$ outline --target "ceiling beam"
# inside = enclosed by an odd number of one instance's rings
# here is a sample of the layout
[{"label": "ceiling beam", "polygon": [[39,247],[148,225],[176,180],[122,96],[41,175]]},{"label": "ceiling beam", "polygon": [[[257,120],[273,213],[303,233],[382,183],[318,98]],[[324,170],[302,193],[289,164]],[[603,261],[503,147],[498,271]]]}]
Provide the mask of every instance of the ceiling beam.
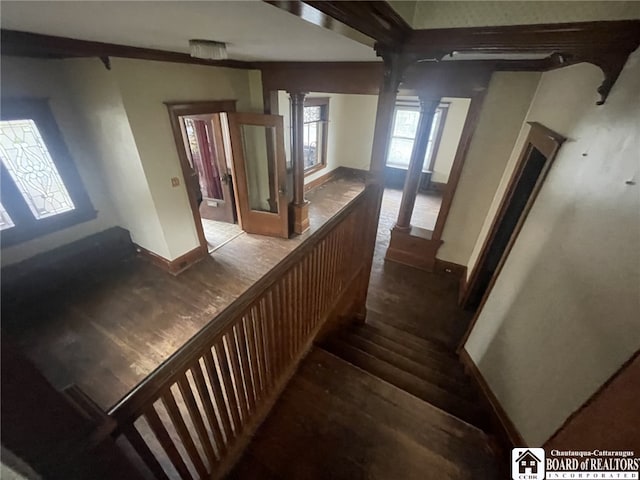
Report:
[{"label": "ceiling beam", "polygon": [[640,20],[588,22],[533,25],[447,29],[413,30],[403,48],[403,53],[417,60],[440,59],[445,55],[454,52],[499,53],[549,53],[553,54],[549,61],[552,68],[583,62],[591,63],[602,69],[605,79],[598,89],[601,98],[598,104],[603,104],[629,56],[640,44]]},{"label": "ceiling beam", "polygon": [[106,59],[113,57],[127,58],[212,66],[249,69],[255,68],[253,63],[236,60],[219,60],[213,61],[194,58],[185,53],[98,42],[9,30],[2,29],[0,33],[0,51],[2,55],[57,59],[66,58],[95,57]]},{"label": "ceiling beam", "polygon": [[387,45],[400,45],[408,38],[412,29],[396,11],[385,1],[294,1],[264,0],[265,2],[289,12],[313,24],[333,31],[368,46],[373,47],[376,42]]},{"label": "ceiling beam", "polygon": [[632,51],[637,47],[640,40],[640,20],[626,20],[622,21],[609,21],[509,26],[413,30],[404,47],[404,52],[427,55],[447,54],[453,51],[504,53],[543,52],[568,52],[597,50],[604,51]]}]

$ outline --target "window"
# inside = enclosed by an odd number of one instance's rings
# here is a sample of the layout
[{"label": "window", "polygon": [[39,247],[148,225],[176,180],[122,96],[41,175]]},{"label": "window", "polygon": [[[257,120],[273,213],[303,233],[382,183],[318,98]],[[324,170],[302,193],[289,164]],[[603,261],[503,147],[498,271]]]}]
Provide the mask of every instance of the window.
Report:
[{"label": "window", "polygon": [[[396,107],[393,121],[392,134],[387,159],[388,166],[406,169],[409,165],[419,119],[419,105],[415,102],[399,103]],[[423,167],[423,171],[433,170],[433,166],[437,150],[444,126],[448,104],[443,103],[435,111],[430,133]]]},{"label": "window", "polygon": [[326,166],[327,125],[328,119],[329,98],[309,98],[305,100],[304,113],[303,145],[304,151],[304,164],[305,176],[323,168]]},{"label": "window", "polygon": [[83,187],[76,169],[70,158],[48,106],[45,100],[3,100],[0,122],[0,157],[1,181],[0,226],[2,246],[10,245],[95,218],[96,214]]}]

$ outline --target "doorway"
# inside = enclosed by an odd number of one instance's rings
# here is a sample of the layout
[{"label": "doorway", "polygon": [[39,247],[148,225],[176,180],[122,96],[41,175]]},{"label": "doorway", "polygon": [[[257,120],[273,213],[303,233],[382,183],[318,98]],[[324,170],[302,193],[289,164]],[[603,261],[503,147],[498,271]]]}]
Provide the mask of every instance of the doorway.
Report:
[{"label": "doorway", "polygon": [[537,122],[529,122],[530,130],[513,173],[475,266],[471,273],[467,287],[462,296],[462,304],[467,309],[480,309],[487,297],[514,243],[540,189],[548,171],[557,153],[565,138]]},{"label": "doorway", "polygon": [[284,174],[285,170],[283,124],[280,116],[236,112],[235,100],[166,103],[197,233],[201,248],[211,253],[245,232],[271,236],[288,237],[288,212]]}]

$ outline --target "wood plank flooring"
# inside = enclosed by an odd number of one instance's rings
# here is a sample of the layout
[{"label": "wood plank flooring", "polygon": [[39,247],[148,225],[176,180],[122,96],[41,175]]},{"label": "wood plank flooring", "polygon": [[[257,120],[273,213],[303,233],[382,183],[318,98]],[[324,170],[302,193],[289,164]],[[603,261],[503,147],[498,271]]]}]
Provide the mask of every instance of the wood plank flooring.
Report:
[{"label": "wood plank flooring", "polygon": [[361,181],[341,177],[309,193],[311,230],[289,240],[244,234],[217,250],[209,257],[177,277],[171,276],[141,258],[115,265],[107,271],[89,272],[72,284],[41,297],[32,298],[20,305],[12,305],[12,301],[2,301],[3,332],[25,353],[58,389],[75,383],[104,409],[108,409],[179,348],[207,323],[296,248],[309,236],[361,192],[364,187]]}]

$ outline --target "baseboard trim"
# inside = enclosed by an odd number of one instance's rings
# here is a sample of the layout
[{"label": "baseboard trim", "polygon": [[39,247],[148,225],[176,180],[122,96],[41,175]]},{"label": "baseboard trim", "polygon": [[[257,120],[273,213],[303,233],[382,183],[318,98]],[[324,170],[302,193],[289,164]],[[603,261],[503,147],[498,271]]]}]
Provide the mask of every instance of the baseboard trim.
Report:
[{"label": "baseboard trim", "polygon": [[459,278],[466,278],[467,267],[462,265],[447,261],[436,258],[434,266],[434,271],[440,273],[452,274]]},{"label": "baseboard trim", "polygon": [[176,276],[183,272],[196,263],[200,261],[208,255],[208,252],[200,246],[180,256],[173,260],[169,260],[136,244],[136,249],[141,256],[149,261],[153,264],[161,268],[171,274]]},{"label": "baseboard trim", "polygon": [[464,347],[458,351],[459,358],[464,367],[465,372],[470,376],[475,383],[482,402],[491,414],[491,424],[493,429],[492,433],[500,444],[505,453],[510,452],[512,448],[528,446],[523,438],[504,410],[500,403],[493,393],[477,366]]}]

